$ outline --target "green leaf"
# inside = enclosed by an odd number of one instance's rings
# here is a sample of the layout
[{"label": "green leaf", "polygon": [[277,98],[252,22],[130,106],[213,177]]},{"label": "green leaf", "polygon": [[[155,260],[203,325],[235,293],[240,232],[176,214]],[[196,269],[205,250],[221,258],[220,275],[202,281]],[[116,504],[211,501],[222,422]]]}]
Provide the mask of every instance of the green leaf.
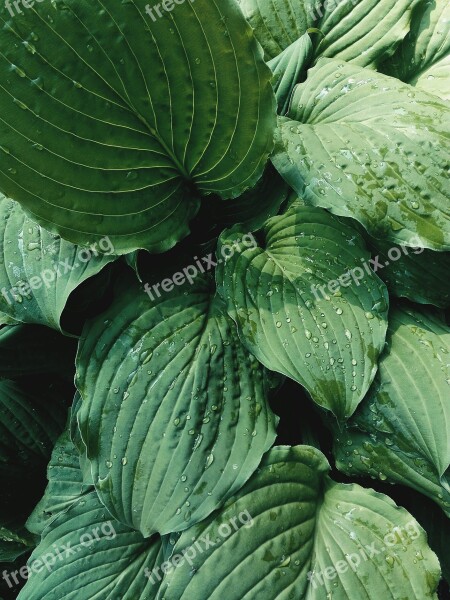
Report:
[{"label": "green leaf", "polygon": [[[355,484],[347,485],[335,483],[327,475],[328,465],[324,456],[314,448],[306,446],[276,447],[267,454],[259,470],[239,493],[229,501],[224,509],[182,534],[173,550],[173,557],[183,553],[192,557],[191,564],[185,563],[167,570],[160,595],[168,600],[187,600],[191,598],[218,600],[225,597],[229,600],[271,600],[277,598],[304,600],[364,598],[368,600],[393,599],[424,600],[438,597],[435,593],[439,580],[439,562],[427,545],[425,533],[409,513],[399,507],[388,497]],[[203,552],[195,551],[200,546]]]},{"label": "green leaf", "polygon": [[273,83],[278,105],[278,112],[281,116],[287,112],[293,88],[298,83],[305,73],[313,52],[313,46],[309,35],[305,34],[276,57],[267,63],[274,75]]},{"label": "green leaf", "polygon": [[12,378],[24,375],[28,376],[49,373],[58,374],[73,380],[75,355],[77,346],[75,340],[63,336],[57,332],[46,327],[30,325],[17,324],[4,326],[0,330],[0,377]]},{"label": "green leaf", "polygon": [[450,343],[450,329],[430,314],[410,309],[396,308],[390,315],[387,349],[380,362],[378,375],[367,397],[342,432],[338,433],[335,442],[337,467],[349,475],[369,475],[411,487],[432,498],[450,517],[450,439],[448,434],[450,427],[449,365]]},{"label": "green leaf", "polygon": [[315,53],[316,57],[338,58],[342,60],[352,62],[364,67],[375,66],[393,53],[398,45],[404,38],[410,29],[411,13],[413,9],[421,0],[334,0],[323,2],[323,10],[320,4],[316,11],[318,17],[317,26],[324,36],[318,40]]},{"label": "green leaf", "polygon": [[105,237],[90,248],[79,247],[45,230],[27,217],[19,204],[0,195],[0,243],[1,253],[0,270],[1,306],[3,311],[18,321],[46,325],[61,331],[61,316],[70,296],[81,283],[100,272],[106,265],[117,258],[111,253],[114,249],[109,238]]},{"label": "green leaf", "polygon": [[[225,264],[220,265],[217,272],[218,291],[226,302],[229,313],[236,322],[244,344],[266,367],[290,377],[304,386],[317,404],[332,411],[340,419],[346,419],[352,414],[370,386],[377,368],[377,358],[384,345],[388,299],[385,285],[370,271],[364,272],[360,266],[363,261],[368,262],[369,256],[362,239],[357,232],[322,209],[307,207],[294,203],[286,214],[269,220],[258,235],[260,245],[235,252]],[[223,253],[222,246],[233,247],[235,241],[242,237],[237,229],[223,233],[218,250]],[[336,280],[356,267],[363,273],[357,286],[349,274],[343,287]],[[325,286],[334,280],[337,284],[331,293]]]},{"label": "green leaf", "polygon": [[0,524],[0,561],[8,563],[14,561],[19,557],[26,553],[31,551],[35,544],[33,536],[22,527],[11,524],[8,523],[8,528]]},{"label": "green leaf", "polygon": [[277,56],[306,33],[315,23],[316,15],[312,3],[301,0],[293,2],[289,0],[239,0],[240,7],[255,33],[256,37],[264,50],[266,61]]},{"label": "green leaf", "polygon": [[449,196],[446,173],[450,146],[446,133],[449,128],[448,107],[436,97],[387,76],[347,63],[323,59],[309,73],[307,80],[296,88],[288,117],[280,117],[273,163],[283,177],[308,203],[326,208],[335,214],[352,217],[361,223],[373,237],[413,246],[445,250],[450,248],[450,231]]},{"label": "green leaf", "polygon": [[450,290],[447,279],[450,268],[450,252],[438,252],[421,248],[412,249],[405,246],[394,246],[389,242],[382,240],[376,240],[367,236],[367,242],[376,258],[374,267],[376,273],[386,284],[390,293],[397,297],[402,297],[421,304],[431,304],[435,306],[445,308],[450,306]]},{"label": "green leaf", "polygon": [[420,74],[412,83],[418,88],[435,95],[446,101],[450,101],[450,54],[445,57],[433,65],[425,72]]},{"label": "green leaf", "polygon": [[148,287],[148,292],[156,296],[152,301],[132,277],[124,280],[123,289],[117,292],[115,303],[103,315],[87,324],[81,338],[77,362],[77,386],[83,399],[78,416],[82,436],[91,465],[95,485],[103,503],[117,519],[139,530],[147,537],[155,532],[166,533],[184,529],[208,515],[244,484],[257,467],[263,454],[274,443],[276,420],[267,403],[269,381],[265,370],[246,350],[240,342],[233,322],[211,290],[211,283],[203,275],[190,285],[188,281],[168,293]]},{"label": "green leaf", "polygon": [[145,540],[139,532],[134,531],[112,519],[94,491],[83,496],[69,507],[67,511],[60,513],[45,533],[42,540],[27,562],[30,571],[27,583],[19,595],[17,600],[72,600],[76,598],[101,598],[105,600],[156,600],[159,587],[145,577],[146,570],[151,571],[164,560],[164,550],[159,538]]},{"label": "green leaf", "polygon": [[[450,52],[450,31],[448,25],[450,18],[450,6],[446,0],[426,0],[428,1],[419,5],[414,12],[410,31],[393,56],[380,67],[381,71],[416,86],[420,80],[420,87],[432,93],[435,88],[434,75],[435,69],[444,67],[444,62],[448,63]],[[447,71],[447,81],[450,79]],[[442,62],[441,67],[437,66]]]},{"label": "green leaf", "polygon": [[199,208],[199,194],[216,193],[225,198],[237,196],[257,182],[272,149],[275,123],[274,96],[270,83],[270,70],[265,66],[260,48],[234,0],[201,0],[179,3],[158,19],[145,0],[118,2],[114,0],[59,0],[53,5],[38,4],[12,18],[3,4],[0,13],[6,23],[0,33],[0,79],[6,83],[0,89],[0,111],[9,117],[0,121],[0,187],[4,193],[21,203],[28,214],[49,230],[74,243],[87,245],[107,235],[120,255],[143,247],[158,253],[169,249],[189,233],[188,223]]},{"label": "green leaf", "polygon": [[44,495],[28,519],[26,525],[28,530],[37,535],[41,535],[49,524],[62,512],[67,510],[81,495],[89,490],[88,486],[83,485],[83,476],[80,466],[80,456],[70,438],[69,431],[66,429],[56,443],[52,455],[47,472],[49,482]]}]

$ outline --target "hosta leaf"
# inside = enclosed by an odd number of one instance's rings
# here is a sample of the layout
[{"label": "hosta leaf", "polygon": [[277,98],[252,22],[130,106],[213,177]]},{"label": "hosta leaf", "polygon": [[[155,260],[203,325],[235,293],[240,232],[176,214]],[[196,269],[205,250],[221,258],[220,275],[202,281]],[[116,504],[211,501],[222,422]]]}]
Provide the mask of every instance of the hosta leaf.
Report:
[{"label": "hosta leaf", "polygon": [[[340,419],[347,418],[352,414],[370,386],[377,368],[377,358],[384,345],[388,296],[385,286],[371,271],[363,271],[361,265],[370,259],[362,239],[356,231],[324,210],[294,203],[286,214],[269,220],[258,235],[261,245],[236,252],[225,264],[220,265],[217,274],[218,290],[227,304],[228,311],[237,324],[244,344],[267,368],[285,374],[305,386],[315,402],[331,411]],[[333,293],[325,287],[332,282],[356,267],[363,274],[358,286],[348,274],[344,285],[333,286]],[[230,247],[242,236],[236,229],[222,234],[221,245]]]},{"label": "hosta leaf", "polygon": [[276,147],[273,159],[274,165],[287,182],[309,203],[324,207],[339,215],[353,217],[363,225],[373,237],[410,245],[443,250],[450,248],[450,225],[449,196],[446,176],[450,146],[447,135],[450,124],[448,107],[438,98],[387,76],[347,63],[323,59],[310,71],[307,80],[295,89],[288,117],[280,117]]},{"label": "hosta leaf", "polygon": [[202,278],[166,293],[148,288],[152,300],[133,278],[126,280],[127,291],[118,292],[114,305],[100,317],[87,324],[82,336],[77,361],[77,386],[83,398],[78,416],[83,440],[86,445],[96,488],[103,502],[114,516],[148,536],[155,532],[166,533],[184,529],[211,513],[229,496],[241,487],[257,467],[263,454],[275,441],[275,418],[267,403],[268,380],[265,370],[239,341],[234,324],[210,289],[212,283]]},{"label": "hosta leaf", "polygon": [[278,113],[282,115],[286,113],[294,86],[298,83],[303,74],[305,73],[313,52],[313,48],[311,40],[308,34],[305,34],[268,63],[274,75],[273,84],[276,95],[278,106]]},{"label": "hosta leaf", "polygon": [[44,227],[77,244],[88,245],[108,234],[118,254],[127,253],[142,247],[158,252],[167,250],[188,234],[188,222],[198,211],[200,194],[216,193],[224,197],[237,196],[258,181],[273,144],[274,102],[269,69],[265,66],[260,49],[234,0],[180,2],[158,19],[145,0],[118,2],[114,0],[59,0],[52,5],[38,4],[12,18],[4,4],[0,14],[5,24],[0,33],[0,111],[8,117],[0,121],[0,187],[5,194],[20,202],[28,213]]},{"label": "hosta leaf", "polygon": [[26,525],[30,532],[41,535],[48,524],[53,521],[59,513],[67,510],[89,488],[83,485],[83,476],[80,466],[80,456],[70,438],[68,429],[60,437],[55,445],[48,468],[48,484],[44,495],[28,519]]},{"label": "hosta leaf", "polygon": [[297,41],[315,22],[316,14],[311,2],[302,0],[292,2],[288,0],[239,0],[240,6],[245,16],[251,25],[259,42],[262,46],[267,60],[275,57],[282,53],[286,48]]},{"label": "hosta leaf", "polygon": [[[439,579],[439,562],[427,545],[425,533],[409,513],[399,507],[388,497],[354,484],[346,485],[333,482],[326,474],[329,468],[325,458],[317,449],[306,446],[292,447],[276,447],[267,454],[259,470],[239,493],[229,501],[224,509],[182,534],[173,550],[173,557],[182,553],[193,557],[190,565],[185,563],[168,570],[161,588],[161,596],[169,600],[187,600],[193,598],[215,600],[225,597],[229,600],[271,600],[278,598],[301,600],[346,600],[350,598],[423,600],[437,598],[435,592]],[[200,545],[202,552],[194,551]]]},{"label": "hosta leaf", "polygon": [[450,347],[450,329],[431,315],[407,309],[395,309],[390,313],[388,344],[387,349],[380,362],[379,372],[369,394],[348,424],[336,437],[337,466],[348,474],[369,475],[412,487],[434,499],[450,517],[450,439],[448,433],[450,429],[449,361]]},{"label": "hosta leaf", "polygon": [[16,527],[12,524],[8,524],[8,528],[0,524],[0,562],[12,562],[27,552],[29,552],[33,549],[35,545],[33,536],[21,526]]},{"label": "hosta leaf", "polygon": [[0,377],[12,378],[24,375],[30,376],[34,374],[52,373],[62,375],[73,379],[74,371],[74,363],[77,344],[73,339],[63,336],[57,332],[46,327],[30,325],[17,324],[15,325],[8,325],[0,329]]},{"label": "hosta leaf", "polygon": [[323,9],[317,8],[319,19],[316,25],[324,35],[319,41],[315,53],[317,57],[339,58],[346,61],[350,61],[362,66],[374,66],[393,53],[398,45],[408,32],[410,27],[412,9],[417,5],[419,0],[332,0],[323,3]]},{"label": "hosta leaf", "polygon": [[29,559],[28,566],[31,572],[27,583],[19,595],[17,600],[72,600],[76,598],[100,598],[104,600],[155,600],[158,592],[158,586],[145,577],[145,569],[153,570],[155,566],[163,561],[163,550],[160,538],[145,540],[140,533],[132,530],[111,518],[94,491],[83,496],[69,507],[67,511],[60,513],[46,531],[40,543]]},{"label": "hosta leaf", "polygon": [[111,253],[114,249],[109,238],[104,238],[90,248],[84,248],[63,240],[58,236],[50,233],[29,219],[18,204],[0,195],[0,247],[1,251],[0,270],[1,306],[3,311],[19,321],[46,325],[61,331],[61,317],[70,295],[81,283],[100,272],[110,262],[117,258]]},{"label": "hosta leaf", "polygon": [[398,45],[409,31],[412,10],[418,0],[327,0],[297,0],[293,2],[289,0],[240,0],[240,4],[246,17],[254,29],[256,37],[265,50],[266,59],[274,58],[304,34],[310,27],[318,28],[322,36],[316,40],[315,57],[325,56],[354,62],[363,66],[375,65],[393,53]]},{"label": "hosta leaf", "polygon": [[450,306],[450,290],[447,279],[450,268],[450,252],[436,252],[428,249],[393,246],[390,242],[368,238],[368,244],[376,257],[374,267],[375,272],[386,284],[389,290],[394,296],[403,297],[421,304],[430,304],[444,308]]},{"label": "hosta leaf", "polygon": [[420,4],[414,12],[410,31],[398,48],[394,55],[385,63],[380,66],[381,71],[416,86],[418,79],[425,80],[431,75],[430,82],[433,78],[431,70],[434,65],[447,57],[450,52],[450,30],[448,26],[450,18],[450,6],[446,0],[428,0]]},{"label": "hosta leaf", "polygon": [[443,100],[450,101],[450,54],[449,54],[433,65],[426,71],[422,73],[412,82],[414,86],[428,92],[434,94]]}]

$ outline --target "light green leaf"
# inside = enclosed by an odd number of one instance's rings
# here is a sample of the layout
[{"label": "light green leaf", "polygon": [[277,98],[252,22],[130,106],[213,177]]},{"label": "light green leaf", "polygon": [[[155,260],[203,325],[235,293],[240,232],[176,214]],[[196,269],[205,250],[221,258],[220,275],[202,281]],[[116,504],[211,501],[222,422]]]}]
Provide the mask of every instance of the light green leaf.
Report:
[{"label": "light green leaf", "polygon": [[450,429],[449,359],[450,349],[450,329],[430,314],[399,308],[391,311],[389,325],[388,346],[380,362],[379,372],[369,394],[342,432],[337,433],[335,447],[338,468],[351,475],[367,475],[409,486],[432,498],[450,517],[450,439],[448,434]]},{"label": "light green leaf", "polygon": [[0,270],[0,301],[3,312],[20,321],[28,323],[43,324],[61,331],[61,316],[72,292],[84,281],[100,272],[106,265],[117,258],[112,253],[111,239],[104,238],[90,248],[84,248],[63,240],[58,236],[50,233],[28,218],[18,204],[0,195],[0,247],[1,251]]},{"label": "light green leaf", "polygon": [[[294,2],[287,0],[239,0],[240,7],[255,33],[256,37],[264,49],[266,61],[277,56],[306,33],[309,28],[313,27],[317,17],[312,1],[298,0]],[[315,4],[320,3],[315,0]]]},{"label": "light green leaf", "polygon": [[234,324],[211,289],[211,282],[203,277],[167,292],[148,287],[149,294],[155,294],[153,302],[133,277],[126,279],[113,304],[104,314],[86,325],[81,338],[77,362],[77,386],[83,399],[78,418],[96,488],[104,504],[117,519],[139,530],[147,537],[155,532],[166,533],[184,529],[208,515],[244,484],[257,467],[263,454],[274,443],[276,420],[267,403],[269,381],[265,370],[240,342]]},{"label": "light green leaf", "polygon": [[31,572],[27,583],[19,595],[17,600],[67,600],[100,598],[106,600],[156,600],[159,586],[149,580],[145,575],[147,569],[151,571],[165,559],[160,538],[145,540],[140,533],[132,530],[111,518],[94,491],[83,496],[69,507],[67,511],[60,513],[46,531],[40,543],[29,559],[28,566]]},{"label": "light green leaf", "polygon": [[412,83],[418,88],[427,92],[434,94],[443,100],[448,101],[450,100],[450,54],[445,57],[431,66],[426,72],[420,74]]},{"label": "light green leaf", "polygon": [[283,177],[308,203],[326,208],[337,215],[354,217],[374,237],[408,245],[444,250],[450,248],[450,217],[447,178],[450,121],[448,107],[436,97],[387,76],[347,63],[323,59],[309,73],[307,80],[296,88],[288,117],[280,117],[273,163]]},{"label": "light green leaf", "polygon": [[[381,71],[430,92],[439,89],[435,81],[437,70],[444,70],[450,56],[450,29],[448,25],[450,18],[450,6],[447,0],[428,0],[420,4],[414,12],[410,31],[393,56],[380,67]],[[446,75],[447,86],[450,85],[448,69]]]},{"label": "light green leaf", "polygon": [[[439,562],[427,545],[425,533],[411,515],[386,496],[354,484],[346,485],[333,482],[327,475],[328,465],[324,456],[314,448],[306,446],[292,447],[276,447],[267,454],[259,470],[239,493],[229,501],[224,509],[182,534],[173,550],[173,557],[184,553],[193,557],[190,564],[184,563],[168,570],[161,587],[161,596],[168,600],[208,599],[247,600],[272,600],[276,598],[303,600],[346,600],[358,598],[396,600],[424,600],[434,598],[439,579]],[[195,551],[200,546],[203,552]]]},{"label": "light green leaf", "polygon": [[375,66],[393,53],[410,29],[411,13],[420,0],[334,0],[323,2],[323,9],[319,7],[316,12],[320,18],[316,24],[324,36],[318,42],[315,53],[316,57],[323,57],[336,58],[363,66]]},{"label": "light green leaf", "polygon": [[278,105],[278,112],[281,116],[286,113],[288,109],[292,91],[294,87],[305,73],[313,52],[313,46],[309,35],[305,34],[276,57],[267,63],[274,75],[273,83]]},{"label": "light green leaf", "polygon": [[448,274],[450,270],[450,252],[437,252],[427,249],[392,246],[392,243],[381,240],[376,240],[367,236],[367,241],[372,250],[373,255],[376,256],[374,267],[376,273],[386,284],[391,294],[398,297],[403,297],[421,304],[431,304],[435,306],[445,308],[450,306],[450,289],[448,283]]},{"label": "light green leaf", "polygon": [[275,99],[270,83],[271,75],[262,58],[262,52],[234,0],[202,0],[179,2],[159,19],[145,0],[93,0],[58,0],[53,5],[35,4],[32,10],[21,11],[12,18],[3,3],[0,12],[4,25],[0,33],[0,110],[8,118],[0,120],[0,190],[23,205],[25,211],[46,228],[77,244],[87,245],[107,235],[120,255],[143,247],[155,252],[166,251],[189,233],[188,222],[198,211],[200,194],[216,193],[225,198],[237,196],[257,182],[272,149],[275,123]]},{"label": "light green leaf", "polygon": [[[239,329],[244,344],[267,368],[285,374],[304,386],[317,404],[332,411],[340,419],[348,418],[365,395],[375,375],[378,356],[384,345],[388,299],[386,287],[370,270],[364,271],[360,266],[370,258],[362,239],[356,231],[324,210],[294,203],[286,214],[269,220],[258,234],[259,246],[237,250],[225,264],[220,265],[217,272],[218,289]],[[232,247],[242,236],[237,228],[221,235],[219,250],[223,254],[222,247]],[[356,267],[362,275],[358,284],[347,275],[344,286],[336,281]],[[326,287],[329,282],[336,282],[332,292]]]}]

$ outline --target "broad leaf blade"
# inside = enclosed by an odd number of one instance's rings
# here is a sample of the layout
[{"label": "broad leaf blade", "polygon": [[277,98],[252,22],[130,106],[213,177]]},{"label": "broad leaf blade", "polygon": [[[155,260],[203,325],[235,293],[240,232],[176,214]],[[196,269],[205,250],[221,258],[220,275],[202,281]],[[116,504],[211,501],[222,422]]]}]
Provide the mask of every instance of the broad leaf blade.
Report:
[{"label": "broad leaf blade", "polygon": [[275,418],[267,403],[268,379],[265,370],[240,342],[233,322],[211,290],[211,282],[201,277],[192,284],[155,295],[153,301],[136,282],[127,280],[111,308],[98,318],[87,324],[82,336],[77,362],[77,386],[83,398],[79,414],[79,421],[97,491],[112,514],[148,536],[155,532],[164,533],[182,530],[208,515],[245,483],[275,439]]},{"label": "broad leaf blade", "polygon": [[[363,271],[361,265],[370,259],[362,239],[356,231],[322,209],[307,207],[294,203],[286,214],[269,220],[258,235],[260,246],[240,250],[217,269],[218,288],[247,348],[269,369],[285,374],[303,385],[317,404],[332,411],[340,419],[348,418],[352,414],[370,386],[377,368],[377,358],[384,345],[388,296],[384,284],[370,271]],[[363,274],[358,284],[348,275],[343,286],[338,284],[332,292],[325,286],[356,268]],[[242,237],[238,231],[231,230],[224,233],[221,238],[220,253],[223,246],[232,247],[234,242]]]},{"label": "broad leaf blade", "polygon": [[379,367],[379,372],[369,394],[342,432],[337,434],[336,447],[338,467],[348,474],[368,475],[410,486],[433,499],[450,516],[450,439],[448,435],[450,424],[449,370],[450,338],[450,329],[431,315],[408,309],[394,309],[390,315],[388,345]]},{"label": "broad leaf blade", "polygon": [[2,259],[0,265],[1,310],[21,322],[46,325],[61,331],[61,316],[70,296],[80,284],[98,273],[109,263],[117,259],[112,253],[114,249],[108,237],[103,238],[94,246],[87,248],[74,245],[47,231],[28,218],[19,204],[0,195],[0,244]]},{"label": "broad leaf blade", "polygon": [[44,535],[40,543],[29,559],[28,564],[31,574],[27,583],[19,595],[17,600],[73,600],[77,598],[101,598],[108,600],[120,598],[124,600],[156,600],[159,587],[145,577],[146,568],[150,571],[164,560],[161,541],[158,537],[146,541],[141,534],[113,520],[98,498],[95,492],[91,492],[73,503],[66,512],[60,513]]},{"label": "broad leaf blade", "polygon": [[20,202],[28,213],[44,227],[75,243],[87,244],[109,235],[119,255],[142,247],[157,252],[168,250],[189,233],[188,224],[199,208],[199,194],[217,193],[223,197],[235,197],[257,182],[273,145],[274,98],[270,83],[270,72],[263,62],[260,49],[234,0],[183,2],[159,19],[146,12],[150,8],[145,0],[120,1],[60,0],[49,7],[39,3],[12,18],[4,5],[0,13],[4,24],[0,37],[0,76],[5,85],[0,88],[0,109],[8,118],[1,121],[0,187],[4,193]]},{"label": "broad leaf blade", "polygon": [[[427,546],[425,533],[411,516],[387,497],[356,485],[335,484],[326,475],[328,466],[324,456],[313,447],[276,447],[267,454],[259,470],[242,490],[219,512],[182,534],[172,551],[174,557],[199,544],[203,551],[195,553],[191,566],[185,563],[168,570],[160,595],[170,600],[197,598],[240,600],[294,598],[298,600],[324,600],[327,596],[337,600],[363,597],[370,600],[407,598],[413,600],[437,599],[435,592],[439,579],[439,565],[436,557]],[[416,556],[419,551],[424,560],[417,561]],[[377,551],[368,552],[368,547]]]},{"label": "broad leaf blade", "polygon": [[374,237],[408,245],[444,250],[450,248],[450,228],[449,197],[446,173],[450,147],[446,133],[450,124],[448,107],[438,98],[392,78],[347,63],[323,59],[310,71],[306,82],[296,87],[288,118],[280,117],[273,163],[285,180],[309,203],[329,209],[335,214],[352,217],[359,221]]}]

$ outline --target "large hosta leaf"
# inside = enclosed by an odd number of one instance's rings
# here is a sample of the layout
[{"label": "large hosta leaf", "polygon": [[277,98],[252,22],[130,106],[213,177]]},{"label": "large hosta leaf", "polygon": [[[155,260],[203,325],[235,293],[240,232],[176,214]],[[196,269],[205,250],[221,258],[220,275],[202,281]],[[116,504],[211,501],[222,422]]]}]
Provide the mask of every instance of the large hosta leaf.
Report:
[{"label": "large hosta leaf", "polygon": [[333,482],[327,475],[328,465],[324,456],[314,448],[306,446],[276,447],[266,456],[259,470],[248,483],[222,510],[183,534],[174,547],[172,561],[178,555],[192,556],[191,564],[185,562],[176,568],[169,569],[161,588],[161,596],[168,600],[218,600],[225,597],[229,600],[272,600],[276,598],[303,600],[347,600],[351,599],[422,600],[437,598],[435,592],[439,579],[439,562],[427,545],[425,533],[411,515],[387,497],[354,484],[346,485]]},{"label": "large hosta leaf", "polygon": [[409,31],[412,10],[421,0],[332,0],[323,3],[323,9],[319,6],[316,10],[319,17],[316,27],[320,29],[323,35],[316,48],[316,56],[339,58],[346,61],[350,61],[362,66],[374,66],[393,53],[400,42]]},{"label": "large hosta leaf", "polygon": [[434,499],[450,517],[450,393],[449,357],[450,353],[450,330],[433,316],[407,309],[396,309],[390,313],[388,347],[380,363],[379,372],[369,394],[348,424],[336,437],[337,464],[339,468],[349,474],[369,475],[412,487]]},{"label": "large hosta leaf", "polygon": [[259,42],[262,46],[267,60],[275,57],[282,53],[287,47],[294,43],[313,26],[317,17],[315,11],[312,6],[313,2],[307,2],[300,0],[293,2],[289,0],[238,0],[242,10],[252,27]]},{"label": "large hosta leaf", "polygon": [[310,203],[326,208],[339,215],[354,217],[375,237],[410,245],[442,250],[450,248],[450,216],[447,177],[450,120],[448,107],[438,98],[397,80],[348,63],[323,59],[309,73],[308,79],[295,90],[288,117],[280,117],[276,148],[273,160],[275,167],[293,188]]},{"label": "large hosta leaf", "polygon": [[61,331],[61,317],[70,295],[81,283],[100,272],[107,264],[116,258],[112,253],[114,249],[110,239],[106,237],[90,248],[84,248],[63,240],[58,236],[48,232],[26,216],[20,205],[0,195],[0,285],[1,291],[0,300],[2,309],[5,313],[22,322],[47,325]]},{"label": "large hosta leaf", "polygon": [[97,490],[108,509],[120,520],[142,531],[145,536],[182,530],[206,516],[243,485],[259,464],[263,454],[275,441],[275,418],[267,403],[268,382],[265,370],[239,341],[235,325],[211,290],[211,282],[202,278],[169,291],[147,289],[155,296],[153,302],[132,277],[125,284],[128,290],[119,292],[113,306],[100,317],[89,323],[83,332],[77,362],[77,386],[83,398],[79,413],[79,422]]},{"label": "large hosta leaf", "polygon": [[[357,232],[323,209],[303,206],[295,202],[286,214],[269,220],[258,236],[260,247],[241,248],[224,264],[220,265],[217,275],[218,288],[231,315],[238,325],[242,339],[248,348],[266,367],[284,374],[304,385],[316,403],[332,411],[340,419],[349,417],[367,392],[377,369],[377,358],[383,347],[386,329],[387,292],[382,282],[370,270],[364,271],[361,264],[368,261],[370,256]],[[222,235],[220,249],[222,253],[242,237],[238,231],[230,230]],[[353,269],[361,276],[357,284],[348,274],[342,286],[336,280]],[[329,282],[336,282],[331,291],[326,287]]]},{"label": "large hosta leaf", "polygon": [[435,306],[445,308],[450,306],[450,288],[448,284],[448,274],[450,270],[450,252],[436,252],[428,249],[393,246],[390,242],[383,240],[376,240],[368,236],[367,242],[374,256],[374,269],[377,274],[386,284],[390,293],[398,297],[402,297],[423,304],[431,304]]},{"label": "large hosta leaf", "polygon": [[[381,70],[385,73],[434,93],[440,91],[435,87],[436,71],[442,69],[446,71],[447,88],[450,83],[450,77],[448,71],[448,59],[450,52],[450,30],[448,24],[450,20],[450,6],[447,0],[428,0],[424,3],[422,2],[414,12],[410,31],[393,56],[381,66]],[[442,97],[446,97],[445,92]]]},{"label": "large hosta leaf", "polygon": [[42,225],[74,243],[88,244],[108,234],[119,254],[143,247],[156,251],[165,251],[188,234],[188,223],[198,210],[200,194],[215,192],[224,197],[236,197],[259,179],[273,144],[274,102],[269,69],[265,66],[260,49],[234,0],[202,0],[179,2],[158,18],[145,0],[118,1],[114,0],[59,0],[50,5],[39,4],[12,17],[3,3],[0,12],[3,25],[0,34],[0,141],[0,189],[19,202]]},{"label": "large hosta leaf", "polygon": [[363,66],[374,65],[393,53],[409,30],[412,10],[418,0],[333,0],[329,1],[313,0],[239,0],[244,14],[254,29],[256,37],[265,50],[266,59],[274,58],[292,44],[312,27],[320,29],[321,35],[316,44],[315,56],[338,57],[344,60],[355,62]]},{"label": "large hosta leaf", "polygon": [[146,541],[141,534],[112,519],[95,492],[90,492],[74,502],[66,511],[60,513],[45,532],[40,543],[27,562],[30,572],[28,582],[17,598],[21,600],[72,600],[76,598],[85,599],[120,600],[156,600],[159,586],[145,576],[146,571],[150,572],[164,560],[164,549],[160,539],[156,537]]}]

